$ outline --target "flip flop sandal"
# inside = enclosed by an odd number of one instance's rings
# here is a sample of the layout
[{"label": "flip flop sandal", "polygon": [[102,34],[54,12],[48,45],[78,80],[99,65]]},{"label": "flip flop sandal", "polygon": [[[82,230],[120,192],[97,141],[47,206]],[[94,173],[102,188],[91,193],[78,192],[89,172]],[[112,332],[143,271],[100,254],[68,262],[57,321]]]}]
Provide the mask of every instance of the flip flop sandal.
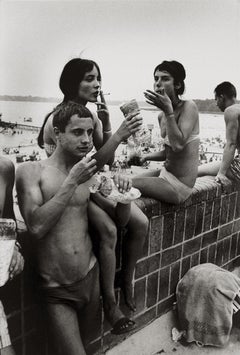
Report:
[{"label": "flip flop sandal", "polygon": [[112,330],[111,331],[112,334],[118,335],[126,333],[130,331],[135,328],[136,324],[135,322],[127,317],[122,317],[124,318],[119,319],[114,325]]}]

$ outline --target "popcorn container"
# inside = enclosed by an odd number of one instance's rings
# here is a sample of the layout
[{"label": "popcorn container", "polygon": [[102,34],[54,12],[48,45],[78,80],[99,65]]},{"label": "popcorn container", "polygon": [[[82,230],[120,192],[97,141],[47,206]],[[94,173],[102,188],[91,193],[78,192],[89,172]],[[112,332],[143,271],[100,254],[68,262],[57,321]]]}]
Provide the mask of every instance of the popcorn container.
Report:
[{"label": "popcorn container", "polygon": [[14,220],[10,219],[0,218],[0,286],[2,286],[8,281],[9,275],[9,269],[14,250],[15,243],[16,239],[16,224]]},{"label": "popcorn container", "polygon": [[[132,100],[128,102],[121,105],[120,108],[120,109],[123,113],[125,117],[130,113],[140,113],[140,108],[136,100],[134,99],[132,99]],[[140,146],[142,142],[143,130],[141,129],[132,135],[134,143],[136,146]],[[139,156],[139,153],[138,154]]]}]

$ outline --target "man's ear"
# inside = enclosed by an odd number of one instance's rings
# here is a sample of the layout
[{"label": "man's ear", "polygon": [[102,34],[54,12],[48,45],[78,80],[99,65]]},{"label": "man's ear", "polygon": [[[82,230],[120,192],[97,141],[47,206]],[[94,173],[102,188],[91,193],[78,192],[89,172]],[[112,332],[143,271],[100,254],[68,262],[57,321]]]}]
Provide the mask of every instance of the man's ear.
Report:
[{"label": "man's ear", "polygon": [[57,140],[59,139],[60,131],[58,127],[53,127],[54,132]]}]

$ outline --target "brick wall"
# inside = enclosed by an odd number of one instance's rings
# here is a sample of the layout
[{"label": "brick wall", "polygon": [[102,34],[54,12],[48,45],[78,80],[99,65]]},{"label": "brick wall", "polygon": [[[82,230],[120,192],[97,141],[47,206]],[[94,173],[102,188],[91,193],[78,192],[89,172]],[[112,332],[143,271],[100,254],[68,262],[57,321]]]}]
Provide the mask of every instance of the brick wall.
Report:
[{"label": "brick wall", "polygon": [[[231,269],[237,263],[240,253],[240,186],[232,184],[224,187],[224,192],[212,177],[204,177],[197,180],[192,196],[183,204],[179,206],[161,203],[151,199],[143,198],[139,199],[137,203],[150,219],[150,230],[144,248],[143,256],[138,262],[136,269],[134,283],[134,293],[137,304],[137,311],[133,315],[125,306],[120,288],[116,288],[117,299],[124,312],[136,320],[138,328],[142,327],[171,308],[174,301],[174,292],[177,283],[190,267],[201,263],[210,262]],[[30,255],[31,248],[27,234],[23,233],[21,237],[27,262],[25,272],[0,290],[0,296],[8,316],[10,332],[17,355],[54,355],[46,341],[46,330],[43,313],[35,303],[32,284],[33,278]],[[88,353],[103,353],[109,347],[120,341],[125,337],[111,335],[109,325],[104,319],[102,310],[92,335],[92,341],[88,346]],[[121,266],[121,250],[124,245],[124,241],[127,236],[123,237],[124,232],[120,235],[117,250],[118,267],[116,280],[118,280]]]}]

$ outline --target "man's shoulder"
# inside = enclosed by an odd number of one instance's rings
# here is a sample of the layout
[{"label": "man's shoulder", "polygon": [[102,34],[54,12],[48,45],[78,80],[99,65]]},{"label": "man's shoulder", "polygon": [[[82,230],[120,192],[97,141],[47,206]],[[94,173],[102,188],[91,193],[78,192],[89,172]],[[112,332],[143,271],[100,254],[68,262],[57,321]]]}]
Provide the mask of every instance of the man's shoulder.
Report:
[{"label": "man's shoulder", "polygon": [[9,159],[6,158],[2,156],[0,156],[0,168],[1,172],[5,172],[5,173],[14,171],[14,166],[13,162]]},{"label": "man's shoulder", "polygon": [[225,109],[224,114],[225,118],[229,118],[234,119],[234,118],[238,119],[240,116],[240,104],[235,104],[230,106]]},{"label": "man's shoulder", "polygon": [[29,162],[24,162],[19,165],[16,172],[16,177],[17,179],[30,176],[32,178],[37,175],[38,176],[40,176],[42,168],[42,166],[41,162],[37,161],[32,162],[28,161]]}]

